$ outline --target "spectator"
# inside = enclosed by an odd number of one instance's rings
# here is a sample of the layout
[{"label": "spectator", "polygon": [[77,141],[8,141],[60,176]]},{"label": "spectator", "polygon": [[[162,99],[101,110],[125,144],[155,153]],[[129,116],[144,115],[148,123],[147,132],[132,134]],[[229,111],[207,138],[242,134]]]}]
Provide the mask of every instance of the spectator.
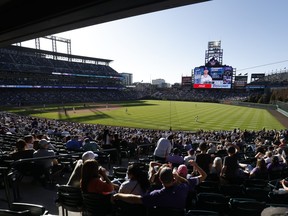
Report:
[{"label": "spectator", "polygon": [[270,162],[267,166],[267,168],[268,172],[275,171],[281,171],[286,165],[286,159],[283,157],[282,156],[283,162],[281,162],[279,161],[279,157],[276,155],[275,154],[272,158],[271,164]]},{"label": "spectator", "polygon": [[264,158],[266,165],[270,163],[271,163],[272,159],[273,153],[272,151],[266,151],[264,157]]},{"label": "spectator", "polygon": [[101,147],[94,141],[90,141],[90,139],[89,138],[85,138],[84,140],[82,149],[85,151],[90,151],[94,152],[102,150],[101,149]]},{"label": "spectator", "polygon": [[167,163],[165,163],[163,164],[156,161],[151,161],[149,164],[149,168],[148,175],[151,187],[151,188],[156,189],[162,188],[162,184],[159,178],[160,172],[164,167],[172,167]]},{"label": "spectator", "polygon": [[184,163],[184,159],[182,155],[181,156],[181,152],[178,148],[174,148],[173,151],[173,153],[168,155],[166,158],[166,162],[170,163],[174,166],[179,166],[179,165]]},{"label": "spectator", "polygon": [[170,154],[172,147],[171,141],[170,141],[173,137],[173,135],[171,135],[167,138],[163,138],[165,137],[160,138],[157,142],[156,147],[153,154],[154,155],[154,159],[157,161],[164,163],[166,162],[166,157]]},{"label": "spectator", "polygon": [[29,149],[26,142],[22,139],[18,139],[16,143],[16,148],[12,153],[11,151],[10,155],[13,160],[16,160],[28,158],[33,158],[34,149]]},{"label": "spectator", "polygon": [[189,166],[189,160],[195,160],[196,158],[195,151],[192,147],[191,149],[187,151],[187,154],[189,155],[184,156],[184,164],[187,166]]},{"label": "spectator", "polygon": [[284,191],[288,193],[288,187],[287,184],[288,186],[288,181],[286,179],[282,179],[280,182],[282,186]]},{"label": "spectator", "polygon": [[217,150],[216,145],[213,143],[209,143],[209,148],[207,149],[207,153],[211,155],[211,154],[215,154]]},{"label": "spectator", "polygon": [[128,179],[121,184],[118,192],[121,193],[125,193],[139,195],[143,195],[147,193],[150,188],[150,183],[148,179],[148,173],[143,170],[136,164],[131,164],[133,165],[129,165],[127,171],[127,175]]},{"label": "spectator", "polygon": [[130,203],[138,204],[142,204],[147,207],[150,208],[158,207],[163,208],[185,209],[186,205],[187,198],[190,191],[194,190],[195,186],[206,178],[206,173],[192,160],[188,162],[201,174],[199,176],[188,179],[182,178],[175,169],[174,173],[168,165],[162,168],[159,174],[159,179],[163,186],[161,189],[154,190],[149,193],[142,196],[140,195],[117,193],[113,196],[112,202],[114,200],[121,200]]},{"label": "spectator", "polygon": [[[201,153],[196,154],[196,162],[208,175],[210,172],[210,171],[212,164],[212,159],[211,155],[206,152],[207,150],[207,143],[205,142],[201,142],[199,146],[200,152]],[[195,174],[196,170],[194,173]]]},{"label": "spectator", "polygon": [[233,146],[229,146],[227,150],[228,156],[225,156],[224,158],[223,165],[220,176],[221,176],[221,180],[224,180],[223,184],[224,183],[239,183],[239,181],[242,182],[242,181],[246,176],[243,171],[241,165],[240,167],[239,162],[236,153],[236,148]]},{"label": "spectator", "polygon": [[286,158],[285,150],[284,152],[283,148],[279,147],[275,150],[275,156],[278,156],[279,162],[284,162],[284,160],[282,160]]},{"label": "spectator", "polygon": [[279,147],[283,149],[285,149],[287,146],[287,142],[285,138],[281,138],[280,140],[280,144]]},{"label": "spectator", "polygon": [[33,144],[34,146],[33,141],[34,143],[34,138],[30,133],[28,136],[27,134],[24,138],[25,142],[27,143],[28,149],[33,149]]},{"label": "spectator", "polygon": [[73,139],[68,140],[66,144],[66,149],[68,150],[77,151],[81,150],[82,146],[82,144],[79,140],[79,136],[77,135],[75,135],[71,138]]},{"label": "spectator", "polygon": [[111,193],[114,189],[114,187],[112,183],[108,177],[105,168],[101,167],[95,159],[89,159],[84,162],[84,163],[82,168],[80,186],[83,192],[86,193],[92,193],[107,194]]},{"label": "spectator", "polygon": [[210,174],[208,174],[208,179],[215,180],[215,181],[219,181],[222,168],[223,164],[222,162],[222,158],[220,157],[215,157],[213,161],[212,166],[210,172]]},{"label": "spectator", "polygon": [[39,165],[38,166],[36,171],[35,169],[35,173],[37,178],[41,178],[44,173],[44,180],[42,177],[42,183],[46,184],[47,183],[51,181],[53,181],[53,177],[54,177],[59,173],[61,172],[63,168],[61,164],[59,164],[57,159],[56,156],[55,158],[56,154],[53,150],[48,149],[49,147],[49,142],[45,139],[41,139],[39,142],[39,149],[34,152],[33,155],[34,158],[44,157],[48,157],[49,158],[39,160],[35,160],[35,164]]},{"label": "spectator", "polygon": [[184,164],[182,164],[178,166],[177,171],[178,175],[184,178],[187,178],[188,173],[188,169],[186,165]]},{"label": "spectator", "polygon": [[87,151],[82,154],[82,159],[77,160],[76,164],[71,174],[67,183],[67,185],[69,185],[75,187],[80,187],[81,173],[82,167],[84,162],[89,159],[94,159],[98,157],[98,155],[91,151]]},{"label": "spectator", "polygon": [[252,169],[252,170],[249,175],[249,178],[262,179],[268,179],[268,171],[265,160],[262,157],[261,159],[257,159],[256,167]]}]

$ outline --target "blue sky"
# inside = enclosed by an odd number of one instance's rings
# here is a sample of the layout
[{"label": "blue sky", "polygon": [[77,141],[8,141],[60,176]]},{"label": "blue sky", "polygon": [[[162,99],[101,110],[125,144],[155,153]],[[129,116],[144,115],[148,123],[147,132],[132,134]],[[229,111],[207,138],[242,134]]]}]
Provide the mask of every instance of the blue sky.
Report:
[{"label": "blue sky", "polygon": [[[72,54],[102,58],[113,60],[110,66],[119,72],[133,73],[133,82],[149,82],[153,79],[163,78],[167,83],[181,83],[181,76],[190,76],[192,69],[205,63],[205,51],[208,47],[208,42],[221,40],[223,52],[223,64],[229,65],[236,68],[236,74],[267,73],[278,72],[288,67],[288,31],[287,18],[288,0],[213,0],[207,2],[190,5],[127,18],[57,34],[56,36],[71,39],[71,46]],[[41,49],[52,50],[52,42],[46,39],[40,39]],[[57,43],[57,51],[66,53],[66,44]],[[22,42],[22,46],[30,46],[35,47],[34,41]]]}]

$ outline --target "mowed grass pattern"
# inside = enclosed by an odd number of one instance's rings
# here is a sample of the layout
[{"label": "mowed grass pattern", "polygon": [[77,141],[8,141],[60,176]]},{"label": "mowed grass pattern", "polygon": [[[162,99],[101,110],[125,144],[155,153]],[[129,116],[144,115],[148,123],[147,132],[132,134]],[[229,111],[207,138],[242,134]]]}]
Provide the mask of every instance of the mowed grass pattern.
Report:
[{"label": "mowed grass pattern", "polygon": [[[118,126],[137,128],[141,128],[165,130],[172,128],[172,130],[195,131],[200,129],[207,130],[230,130],[236,128],[251,130],[259,130],[264,128],[269,129],[284,129],[285,127],[265,109],[252,108],[214,103],[186,102],[172,101],[161,101],[147,100],[145,101],[138,101],[126,103],[125,102],[119,103],[119,108],[113,109],[108,107],[100,110],[95,108],[87,109],[85,111],[76,109],[76,114],[70,109],[66,116],[61,112],[45,112],[33,114],[33,116],[64,120],[85,123]],[[198,122],[194,121],[196,116],[198,116]]]}]

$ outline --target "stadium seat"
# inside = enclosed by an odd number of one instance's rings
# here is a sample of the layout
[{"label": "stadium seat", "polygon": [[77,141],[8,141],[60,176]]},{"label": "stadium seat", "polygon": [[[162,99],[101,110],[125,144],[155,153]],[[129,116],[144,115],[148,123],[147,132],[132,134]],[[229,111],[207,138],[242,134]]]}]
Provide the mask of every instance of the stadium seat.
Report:
[{"label": "stadium seat", "polygon": [[204,181],[202,182],[196,186],[196,189],[197,193],[203,192],[207,192],[218,193],[220,192],[219,187],[219,183],[214,181]]},{"label": "stadium seat", "polygon": [[0,215],[3,216],[31,216],[30,211],[28,210],[19,211],[15,211],[7,209],[0,209]]},{"label": "stadium seat", "polygon": [[105,195],[101,194],[93,193],[83,193],[82,196],[83,200],[83,204],[82,215],[85,216],[106,216],[111,213],[114,212],[114,207],[112,206],[111,197],[112,194]]},{"label": "stadium seat", "polygon": [[30,216],[49,215],[47,214],[49,213],[43,205],[41,205],[30,203],[25,203],[13,202],[10,209],[14,211],[20,211],[29,210],[30,212]]},{"label": "stadium seat", "polygon": [[241,198],[239,199],[235,198],[231,198],[229,201],[230,211],[229,215],[234,216],[260,216],[264,208],[266,208],[266,202],[262,202],[252,199],[245,199]]},{"label": "stadium seat", "polygon": [[219,216],[219,213],[215,211],[201,210],[189,210],[186,214],[186,216]]},{"label": "stadium seat", "polygon": [[186,213],[185,209],[181,209],[167,208],[162,208],[156,207],[154,208],[148,208],[146,209],[147,213],[147,216],[163,216],[161,215],[170,216],[185,216],[186,214]]},{"label": "stadium seat", "polygon": [[117,200],[115,200],[115,212],[117,216],[134,216],[135,214],[135,212],[137,212],[137,216],[146,216],[146,207],[144,205],[140,204],[131,204],[123,201]]},{"label": "stadium seat", "polygon": [[219,193],[215,193],[203,192],[202,193],[198,193],[196,196],[196,209],[204,210],[215,211],[222,214],[225,214],[229,212],[229,201],[230,197]]},{"label": "stadium seat", "polygon": [[220,185],[219,189],[221,194],[222,194],[226,196],[233,197],[243,197],[245,196],[244,191],[244,187],[241,183],[240,185],[238,184],[224,184]]},{"label": "stadium seat", "polygon": [[61,206],[62,210],[62,215],[64,216],[68,216],[68,211],[75,212],[81,212],[82,210],[82,205],[83,201],[82,196],[82,192],[80,188],[73,187],[66,185],[57,185],[57,195],[56,204],[57,206]]}]

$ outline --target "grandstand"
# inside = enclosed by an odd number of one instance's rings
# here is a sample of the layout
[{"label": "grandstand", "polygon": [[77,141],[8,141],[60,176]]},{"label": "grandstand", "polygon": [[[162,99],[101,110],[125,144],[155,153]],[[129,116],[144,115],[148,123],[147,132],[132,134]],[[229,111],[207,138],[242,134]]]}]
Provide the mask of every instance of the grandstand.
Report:
[{"label": "grandstand", "polygon": [[[125,88],[121,83],[123,77],[109,65],[111,60],[87,57],[60,53],[11,45],[0,49],[0,85],[1,91],[0,96],[4,105],[25,105],[49,103],[86,102],[90,102],[110,100],[124,100],[130,97]],[[132,94],[131,99],[137,99]]]}]

